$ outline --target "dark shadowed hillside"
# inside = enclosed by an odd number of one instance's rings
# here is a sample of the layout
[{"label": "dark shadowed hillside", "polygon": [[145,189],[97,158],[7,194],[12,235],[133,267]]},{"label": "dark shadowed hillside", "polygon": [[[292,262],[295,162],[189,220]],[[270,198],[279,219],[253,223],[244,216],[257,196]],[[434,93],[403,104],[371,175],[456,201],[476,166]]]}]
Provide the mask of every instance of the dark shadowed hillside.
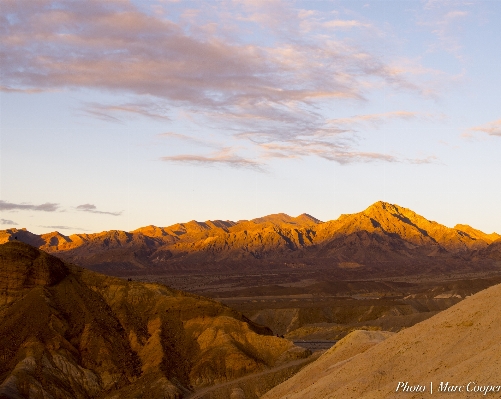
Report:
[{"label": "dark shadowed hillside", "polygon": [[149,398],[180,398],[197,388],[229,380],[308,356],[308,352],[283,339],[272,336],[270,329],[255,324],[237,312],[213,300],[180,292],[159,284],[140,283],[105,276],[64,263],[59,259],[21,242],[10,242],[0,246],[0,398],[94,398],[98,397],[135,398],[147,393]]}]

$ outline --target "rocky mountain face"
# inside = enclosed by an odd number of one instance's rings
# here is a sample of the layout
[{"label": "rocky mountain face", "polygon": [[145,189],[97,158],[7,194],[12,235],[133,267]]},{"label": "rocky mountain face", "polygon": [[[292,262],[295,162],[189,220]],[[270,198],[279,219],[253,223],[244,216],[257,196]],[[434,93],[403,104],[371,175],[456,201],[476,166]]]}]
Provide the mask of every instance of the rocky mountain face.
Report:
[{"label": "rocky mountain face", "polygon": [[13,229],[0,231],[0,242],[18,240],[28,243],[64,259],[98,271],[114,274],[135,272],[148,273],[169,270],[177,270],[276,267],[301,267],[305,265],[351,269],[363,266],[385,265],[402,269],[406,265],[432,264],[457,266],[468,262],[470,268],[472,261],[487,266],[499,263],[500,257],[501,236],[495,233],[487,234],[466,225],[460,225],[450,228],[429,220],[406,208],[383,202],[377,202],[362,212],[341,216],[337,220],[322,222],[307,214],[294,218],[284,214],[276,214],[252,220],[235,222],[221,220],[201,222],[193,221],[166,227],[147,226],[130,232],[112,230],[100,233],[65,236],[57,232],[36,235],[24,230]]},{"label": "rocky mountain face", "polygon": [[0,246],[0,398],[135,398],[147,393],[149,398],[181,398],[201,387],[230,380],[308,356],[309,352],[283,339],[273,336],[268,328],[255,324],[239,313],[213,300],[181,292],[159,284],[146,284],[102,275],[65,263],[59,259],[22,242],[8,242]]}]

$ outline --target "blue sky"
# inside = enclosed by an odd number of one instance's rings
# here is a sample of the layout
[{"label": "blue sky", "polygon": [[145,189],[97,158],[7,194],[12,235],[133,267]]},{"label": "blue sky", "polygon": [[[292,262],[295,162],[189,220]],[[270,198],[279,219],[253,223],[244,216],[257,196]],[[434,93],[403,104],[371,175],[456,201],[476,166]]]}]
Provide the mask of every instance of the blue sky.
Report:
[{"label": "blue sky", "polygon": [[57,230],[64,234],[114,229],[131,230],[150,224],[166,226],[179,222],[210,219],[241,220],[284,211],[293,216],[306,212],[322,220],[333,220],[343,213],[357,213],[379,199],[398,204],[451,227],[464,222],[487,232],[501,232],[500,182],[501,114],[499,106],[501,79],[501,2],[495,1],[160,1],[1,1],[1,90],[0,228],[20,227],[39,233]]}]

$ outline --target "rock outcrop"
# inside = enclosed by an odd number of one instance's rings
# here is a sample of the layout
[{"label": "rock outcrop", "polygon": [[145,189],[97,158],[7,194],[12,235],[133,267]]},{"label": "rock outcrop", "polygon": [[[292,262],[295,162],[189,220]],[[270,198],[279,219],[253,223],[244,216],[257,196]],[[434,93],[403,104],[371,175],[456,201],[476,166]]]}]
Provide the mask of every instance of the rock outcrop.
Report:
[{"label": "rock outcrop", "polygon": [[273,336],[268,328],[255,324],[237,312],[213,300],[185,293],[157,284],[147,284],[105,276],[64,263],[59,259],[21,242],[10,242],[0,246],[0,378],[0,397],[13,398],[42,397],[65,398],[131,398],[148,391],[148,398],[180,398],[194,389],[219,382],[223,382],[307,356],[309,352],[296,347],[289,341]]}]

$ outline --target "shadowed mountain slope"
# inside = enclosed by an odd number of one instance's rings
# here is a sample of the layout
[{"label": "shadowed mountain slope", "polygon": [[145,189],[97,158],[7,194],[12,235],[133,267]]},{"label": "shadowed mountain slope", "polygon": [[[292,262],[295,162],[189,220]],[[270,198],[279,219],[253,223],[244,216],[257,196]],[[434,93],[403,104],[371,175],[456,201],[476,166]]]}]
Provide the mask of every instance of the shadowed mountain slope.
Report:
[{"label": "shadowed mountain slope", "polygon": [[415,268],[421,264],[434,265],[443,268],[472,268],[472,261],[484,267],[497,267],[498,256],[496,251],[492,252],[488,248],[501,240],[497,233],[487,234],[464,225],[450,228],[429,220],[406,208],[383,202],[377,202],[362,212],[349,215],[341,215],[337,220],[322,222],[306,213],[294,218],[284,214],[275,214],[252,220],[235,222],[218,220],[214,221],[181,223],[167,227],[148,226],[129,232],[112,230],[100,233],[65,236],[55,232],[37,236],[25,230],[10,229],[0,232],[0,243],[17,239],[34,245],[61,258],[95,270],[113,274],[135,271],[139,273],[153,273],[171,270],[246,269],[288,267],[299,263],[303,265],[347,269],[377,265],[404,270],[411,265]]},{"label": "shadowed mountain slope", "polygon": [[59,259],[23,243],[11,242],[0,246],[0,398],[37,398],[41,397],[64,398],[135,398],[141,392],[148,392],[148,398],[181,398],[194,389],[219,382],[223,382],[307,356],[308,352],[283,339],[272,336],[270,329],[255,324],[237,312],[215,301],[174,290],[162,285],[138,283],[105,276],[64,263]]},{"label": "shadowed mountain slope", "polygon": [[[501,285],[497,285],[478,293],[471,297],[429,319],[393,335],[382,342],[363,352],[359,350],[350,353],[350,334],[319,359],[287,381],[265,394],[262,399],[337,398],[393,398],[397,397],[422,398],[430,394],[430,382],[433,382],[434,394],[439,397],[463,397],[470,398],[482,396],[482,392],[465,392],[470,381],[469,389],[489,385],[499,386],[501,379],[501,314],[499,310],[501,303]],[[407,382],[411,385],[425,385],[426,391],[422,393],[396,392],[398,382]],[[462,385],[463,392],[439,392],[440,382],[447,382],[451,385]],[[487,397],[499,397],[499,392],[487,394]],[[340,357],[343,352],[349,355]]]}]

